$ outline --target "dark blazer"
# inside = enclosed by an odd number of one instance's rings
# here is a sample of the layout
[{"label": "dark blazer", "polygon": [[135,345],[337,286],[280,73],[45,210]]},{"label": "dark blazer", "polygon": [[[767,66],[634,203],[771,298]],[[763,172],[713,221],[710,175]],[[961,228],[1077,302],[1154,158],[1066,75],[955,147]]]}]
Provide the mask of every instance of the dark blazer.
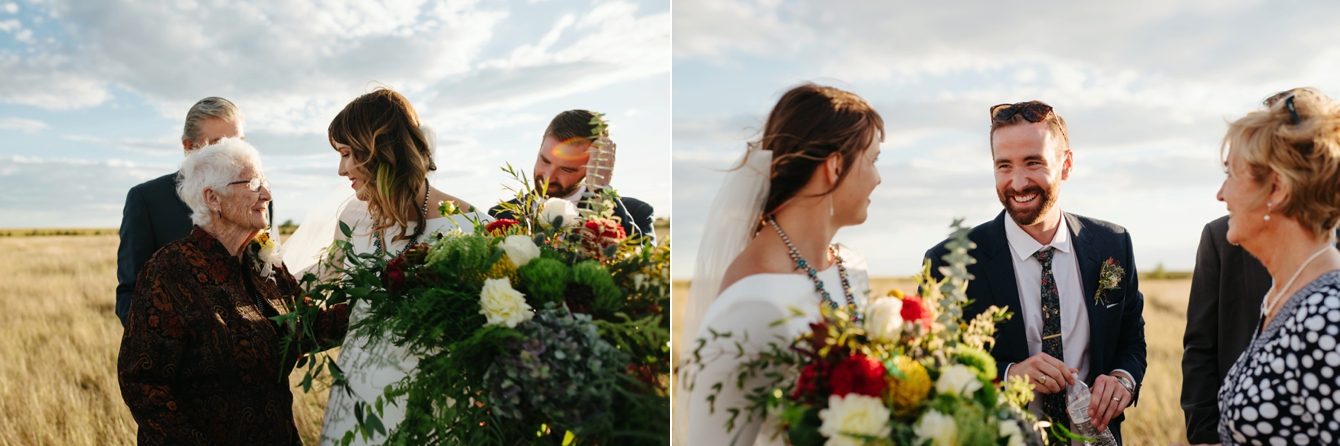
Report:
[{"label": "dark blazer", "polygon": [[1192,444],[1220,442],[1218,428],[1220,417],[1217,396],[1229,370],[1249,344],[1259,320],[1260,306],[1272,283],[1272,278],[1260,261],[1242,248],[1227,241],[1228,217],[1224,216],[1205,225],[1200,241],[1187,310],[1187,323],[1183,341],[1184,351],[1182,362],[1183,381],[1181,399],[1188,439]]},{"label": "dark blazer", "polygon": [[118,250],[116,301],[115,312],[125,327],[138,273],[153,254],[168,243],[184,238],[191,233],[193,226],[190,216],[191,210],[178,196],[176,190],[176,178],[179,173],[171,173],[132,187],[127,195],[120,230],[120,244]]},{"label": "dark blazer", "polygon": [[[1089,370],[1088,384],[1092,385],[1096,377],[1120,368],[1131,373],[1138,387],[1145,375],[1147,363],[1143,316],[1143,297],[1140,292],[1130,236],[1122,226],[1069,213],[1064,214],[1077,256],[1090,329]],[[1020,304],[1012,257],[1005,231],[1006,214],[1003,210],[994,220],[973,228],[968,237],[978,246],[967,253],[977,261],[966,270],[976,278],[968,283],[967,296],[972,302],[964,309],[964,320],[971,319],[993,305],[1017,312]],[[996,343],[991,353],[997,362],[997,375],[1003,377],[1006,366],[1029,358],[1024,320],[1017,316],[1000,323],[995,338]],[[1101,265],[1110,257],[1126,270],[1118,289],[1108,291],[1105,297],[1109,306],[1094,303],[1093,295],[1096,291]],[[941,258],[948,253],[943,241],[927,251],[926,256],[932,263],[931,273],[938,279],[941,275],[938,270],[944,263]],[[1111,421],[1109,427],[1120,442],[1121,415]]]},{"label": "dark blazer", "polygon": [[[644,235],[654,240],[653,220],[652,216],[654,211],[652,206],[638,199],[624,196],[615,204],[614,215],[619,217],[625,233],[630,236],[637,235]],[[515,219],[511,213],[503,210],[502,206],[498,205],[489,210],[488,214],[496,219]],[[507,202],[513,204],[519,204],[515,198]]]}]

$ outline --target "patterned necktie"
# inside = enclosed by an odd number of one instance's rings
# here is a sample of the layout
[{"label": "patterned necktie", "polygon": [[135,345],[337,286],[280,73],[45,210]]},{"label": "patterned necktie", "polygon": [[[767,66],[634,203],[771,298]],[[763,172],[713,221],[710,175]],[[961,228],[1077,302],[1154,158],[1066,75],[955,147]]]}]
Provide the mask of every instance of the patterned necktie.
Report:
[{"label": "patterned necktie", "polygon": [[[1042,266],[1041,281],[1041,305],[1043,318],[1042,341],[1042,352],[1064,362],[1064,352],[1061,329],[1061,318],[1059,314],[1059,294],[1053,274],[1052,263],[1055,248],[1049,246],[1041,249],[1034,254]],[[1066,393],[1062,391],[1057,393],[1041,395],[1041,401],[1044,413],[1056,423],[1060,423],[1068,426],[1070,421],[1066,409]]]}]

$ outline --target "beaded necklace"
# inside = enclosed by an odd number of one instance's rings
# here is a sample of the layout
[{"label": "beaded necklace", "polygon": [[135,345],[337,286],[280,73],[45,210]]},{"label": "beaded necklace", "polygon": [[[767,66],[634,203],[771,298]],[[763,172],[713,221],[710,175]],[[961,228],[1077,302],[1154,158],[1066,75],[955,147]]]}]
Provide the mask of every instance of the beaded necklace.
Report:
[{"label": "beaded necklace", "polygon": [[[769,216],[767,220],[783,241],[788,248],[790,256],[796,265],[796,269],[804,270],[815,286],[816,291],[821,297],[822,303],[835,310],[840,307],[832,298],[830,294],[824,287],[823,281],[817,277],[818,272],[808,261],[801,256],[798,249],[794,246],[773,217]],[[838,269],[842,287],[848,304],[847,310],[852,320],[859,322],[863,319],[855,304],[843,259],[839,256],[835,245],[830,245],[827,250],[835,259],[835,264]]]},{"label": "beaded necklace", "polygon": [[[426,189],[424,201],[421,210],[421,216],[425,217],[425,224],[418,226],[407,244],[400,251],[396,256],[401,255],[417,242],[419,237],[423,234],[426,226],[426,218],[429,198],[431,191],[427,180],[425,180],[425,189]],[[383,236],[381,231],[377,231],[374,235],[373,242],[377,252],[386,253],[382,246],[381,240]]]}]

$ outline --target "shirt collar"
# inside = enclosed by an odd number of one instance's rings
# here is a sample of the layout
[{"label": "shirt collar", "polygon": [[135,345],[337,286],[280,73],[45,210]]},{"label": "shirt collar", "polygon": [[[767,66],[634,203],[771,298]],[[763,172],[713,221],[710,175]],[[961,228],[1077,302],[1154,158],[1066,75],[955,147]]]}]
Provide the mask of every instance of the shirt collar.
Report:
[{"label": "shirt collar", "polygon": [[[1010,248],[1021,262],[1031,257],[1044,246],[1036,241],[1033,237],[1026,232],[1007,214],[1005,218],[1005,231]],[[1050,244],[1046,245],[1054,248],[1060,252],[1071,253],[1071,240],[1066,219],[1065,220],[1063,213],[1058,228]]]},{"label": "shirt collar", "polygon": [[586,191],[585,185],[583,184],[572,194],[568,196],[561,198],[575,204],[579,204],[580,200],[582,199],[583,195]]}]

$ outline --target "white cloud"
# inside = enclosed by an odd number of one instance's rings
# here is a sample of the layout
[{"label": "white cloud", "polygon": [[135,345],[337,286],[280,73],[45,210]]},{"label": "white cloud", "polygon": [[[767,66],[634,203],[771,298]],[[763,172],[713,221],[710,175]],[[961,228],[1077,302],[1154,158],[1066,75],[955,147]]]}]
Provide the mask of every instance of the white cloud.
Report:
[{"label": "white cloud", "polygon": [[15,3],[9,2],[0,7],[2,9],[6,12],[10,14],[16,14],[19,10],[19,6]]},{"label": "white cloud", "polygon": [[[479,60],[485,46],[495,42],[494,27],[514,14],[475,0],[431,2],[425,0],[256,2],[185,1],[170,5],[124,0],[93,2],[58,0],[43,6],[59,19],[62,29],[74,41],[40,48],[27,54],[0,52],[0,71],[7,73],[8,82],[0,86],[0,100],[52,109],[77,109],[111,101],[113,88],[141,95],[164,116],[175,118],[202,96],[217,95],[232,99],[248,113],[249,128],[289,133],[319,132],[349,99],[380,83],[414,98],[421,94],[429,100],[419,106],[451,111],[450,123],[468,114],[514,110],[538,102],[669,72],[670,12],[639,13],[637,5],[623,1],[600,2],[581,13],[561,15],[538,42],[516,46],[506,57]],[[15,20],[0,22],[0,30],[12,31],[22,26]],[[429,115],[447,117],[440,110]]]},{"label": "white cloud", "polygon": [[32,119],[20,118],[4,118],[0,117],[0,129],[13,130],[28,133],[36,133],[50,127],[44,122]]},{"label": "white cloud", "polygon": [[1191,268],[1201,225],[1225,212],[1213,195],[1222,180],[1217,150],[1227,122],[1244,114],[1273,92],[1309,84],[1335,96],[1340,88],[1334,75],[1340,67],[1340,4],[1317,1],[1283,5],[1251,0],[1228,2],[1139,0],[1117,4],[1042,1],[1025,8],[998,2],[953,3],[675,0],[676,116],[675,131],[676,276],[684,277],[690,270],[705,213],[720,179],[701,167],[737,154],[755,134],[779,92],[801,80],[813,79],[861,94],[883,115],[886,131],[881,167],[884,183],[876,190],[868,224],[842,230],[837,240],[862,246],[874,274],[910,274],[924,249],[944,237],[951,217],[966,217],[970,224],[992,219],[999,210],[989,170],[988,106],[1037,98],[1051,103],[1068,122],[1077,166],[1063,193],[1062,208],[1126,225],[1137,238],[1136,253],[1146,267],[1162,262],[1175,269]]},{"label": "white cloud", "polygon": [[[508,57],[482,61],[472,74],[444,85],[433,102],[435,106],[452,109],[457,115],[517,108],[553,98],[594,91],[610,85],[669,72],[671,60],[662,49],[670,45],[670,12],[636,16],[637,7],[630,3],[614,1],[599,4],[582,16],[564,15],[553,24],[549,32],[533,45],[523,45],[513,50]],[[568,31],[588,33],[564,48],[552,48]]]}]

